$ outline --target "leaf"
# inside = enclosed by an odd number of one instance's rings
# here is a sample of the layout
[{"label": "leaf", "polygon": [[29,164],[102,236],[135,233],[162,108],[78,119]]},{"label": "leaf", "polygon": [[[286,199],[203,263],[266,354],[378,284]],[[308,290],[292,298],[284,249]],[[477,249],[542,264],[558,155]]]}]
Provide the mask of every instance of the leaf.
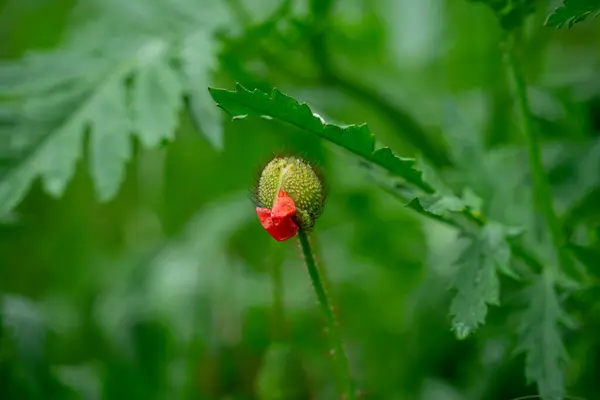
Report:
[{"label": "leaf", "polygon": [[422,214],[435,218],[439,217],[448,218],[453,213],[469,212],[473,211],[475,216],[479,212],[481,200],[470,191],[465,191],[462,197],[458,197],[452,194],[442,195],[437,194],[415,198],[408,203],[407,207],[411,208]]},{"label": "leaf", "polygon": [[589,271],[597,277],[600,277],[600,247],[590,247],[578,245],[578,244],[571,243],[567,246],[573,254],[581,263],[587,267]]},{"label": "leaf", "polygon": [[[191,59],[182,43],[192,43],[203,34],[206,38],[203,49],[210,45],[211,35],[221,17],[214,21],[198,19],[191,11],[195,9],[194,3],[186,0],[172,3],[156,2],[150,6],[139,0],[124,3],[111,0],[101,3],[101,11],[89,22],[72,27],[60,49],[43,53],[32,53],[20,60],[0,64],[0,119],[3,139],[0,155],[0,215],[6,215],[24,196],[33,180],[40,176],[44,189],[53,196],[61,196],[75,171],[76,162],[82,157],[84,135],[89,131],[89,162],[97,197],[101,201],[111,200],[116,194],[124,178],[125,164],[131,157],[131,134],[135,133],[148,148],[174,137],[186,87],[204,96],[204,107],[196,108],[195,115],[200,119],[206,116],[202,131],[216,145],[221,134],[220,122],[207,104],[206,77],[215,54],[209,51],[195,57],[198,61],[190,65],[196,76],[204,79],[184,77],[176,62],[182,58]],[[207,7],[224,7],[214,0]]]},{"label": "leaf", "polygon": [[518,350],[525,352],[526,358],[525,374],[528,381],[536,383],[539,395],[546,399],[558,399],[563,397],[565,393],[565,378],[563,368],[568,358],[566,350],[562,342],[559,330],[559,321],[565,320],[566,316],[560,307],[554,285],[554,280],[550,272],[547,268],[542,274],[537,276],[536,280],[530,288],[529,293],[530,304],[528,309],[524,312],[518,332],[521,338],[521,343]]},{"label": "leaf", "polygon": [[597,17],[600,13],[600,0],[564,0],[563,5],[556,8],[554,12],[548,16],[545,22],[545,26],[551,27],[559,29],[565,27],[572,28],[574,24],[581,22],[590,17]]},{"label": "leaf", "polygon": [[179,119],[179,111],[182,105],[183,86],[174,68],[170,65],[164,42],[158,50],[162,52],[161,56],[155,58],[147,65],[139,69],[134,83],[132,96],[133,124],[134,129],[144,144],[149,147],[158,145],[162,139],[172,139]]},{"label": "leaf", "polygon": [[[142,129],[139,134],[146,143],[150,142],[149,137],[158,135],[155,131],[162,128],[155,120],[153,124],[141,124],[140,118],[147,118],[150,113],[159,116],[168,116],[170,102],[148,102],[152,99],[141,98],[140,94],[145,95],[144,89],[148,89],[148,79],[145,75],[155,73],[156,65],[164,54],[158,53],[148,57],[140,57],[128,62],[123,62],[104,72],[79,99],[77,103],[65,109],[66,105],[71,103],[63,101],[55,104],[61,104],[62,118],[55,124],[42,128],[46,131],[21,159],[0,181],[0,216],[9,211],[24,194],[30,183],[36,176],[40,175],[46,190],[54,196],[60,196],[64,191],[75,170],[75,165],[82,153],[83,136],[89,128],[90,134],[90,169],[94,182],[98,198],[103,202],[115,196],[124,177],[124,162],[130,158],[131,146],[129,134],[135,126],[138,130]],[[137,70],[140,74],[141,78],[133,97],[136,112],[135,125],[126,103],[127,93],[125,83],[126,78]],[[24,119],[37,119],[43,122],[43,114],[49,112],[45,109],[33,107],[30,115],[25,115]],[[140,51],[157,46],[154,41],[150,41],[141,46]],[[49,53],[47,61],[52,64],[54,55]],[[45,97],[45,93],[37,94],[40,103]],[[26,120],[22,129],[27,129],[29,125]]]},{"label": "leaf", "polygon": [[217,51],[212,38],[208,32],[199,31],[195,34],[188,36],[183,43],[182,56],[183,69],[186,76],[186,80],[189,91],[192,115],[194,119],[206,137],[215,148],[221,149],[223,145],[223,129],[221,116],[213,105],[212,100],[206,89],[209,85],[210,75],[215,66],[216,56]]},{"label": "leaf", "polygon": [[456,263],[457,271],[453,285],[458,290],[450,306],[450,312],[453,316],[452,327],[459,339],[465,338],[485,322],[488,305],[499,305],[500,284],[497,271],[508,271],[511,254],[510,248],[506,240],[506,230],[501,224],[490,222],[478,232],[477,236],[473,237],[469,245],[461,255]]},{"label": "leaf", "polygon": [[[124,162],[129,159],[131,151],[130,139],[128,134],[131,129],[131,124],[125,102],[125,89],[122,81],[116,79],[108,82],[98,93],[80,114],[76,114],[73,124],[67,128],[72,143],[77,143],[77,147],[73,146],[69,155],[71,162],[64,170],[64,175],[59,182],[60,191],[64,190],[67,181],[73,173],[75,162],[80,153],[83,132],[87,124],[90,126],[91,134],[91,173],[95,183],[96,191],[100,200],[108,200],[116,194],[125,174]],[[49,157],[56,156],[61,152],[57,149],[47,153]]]},{"label": "leaf", "polygon": [[26,360],[40,360],[44,355],[44,342],[47,331],[47,327],[44,318],[44,314],[40,308],[39,304],[21,296],[2,294],[0,297],[0,330],[4,328],[13,334],[16,340],[19,353],[22,358]]},{"label": "leaf", "polygon": [[507,30],[511,30],[522,26],[526,17],[533,13],[535,0],[469,0],[473,2],[480,2],[488,5],[496,15],[503,29]]},{"label": "leaf", "polygon": [[220,89],[209,88],[210,94],[219,107],[235,119],[244,118],[251,116],[266,117],[288,123],[338,145],[363,158],[383,168],[392,174],[400,177],[429,193],[433,193],[433,188],[423,180],[421,172],[416,168],[414,159],[396,157],[388,147],[375,149],[374,136],[365,124],[342,127],[326,123],[304,103],[300,103],[293,98],[284,94],[275,88],[270,95],[258,90],[249,91],[237,83],[235,91]]}]

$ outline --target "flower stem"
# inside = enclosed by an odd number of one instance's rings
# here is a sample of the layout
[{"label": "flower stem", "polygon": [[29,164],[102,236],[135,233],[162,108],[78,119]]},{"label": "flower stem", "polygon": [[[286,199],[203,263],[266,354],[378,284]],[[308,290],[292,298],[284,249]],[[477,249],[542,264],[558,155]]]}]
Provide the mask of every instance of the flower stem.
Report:
[{"label": "flower stem", "polygon": [[309,240],[307,233],[301,228],[298,233],[301,248],[310,277],[320,306],[326,320],[328,335],[331,343],[333,356],[339,380],[343,385],[344,400],[354,400],[356,397],[354,383],[350,373],[348,361],[330,302],[325,289],[324,282],[318,269]]},{"label": "flower stem", "polygon": [[574,272],[571,260],[565,248],[565,242],[558,218],[554,208],[552,192],[548,177],[543,167],[540,143],[532,125],[531,112],[526,87],[526,83],[516,59],[515,48],[516,37],[514,33],[507,35],[505,51],[505,58],[508,73],[513,82],[521,129],[527,141],[528,155],[533,182],[535,203],[543,215],[554,249],[558,265],[551,267],[557,275],[559,271],[558,266],[564,271]]}]

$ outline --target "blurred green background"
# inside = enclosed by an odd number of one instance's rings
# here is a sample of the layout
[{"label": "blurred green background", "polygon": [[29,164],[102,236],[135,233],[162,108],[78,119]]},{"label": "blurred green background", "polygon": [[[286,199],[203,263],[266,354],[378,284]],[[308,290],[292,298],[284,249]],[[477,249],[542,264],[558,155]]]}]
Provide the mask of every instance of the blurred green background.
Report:
[{"label": "blurred green background", "polygon": [[[503,308],[492,307],[485,326],[472,336],[459,342],[449,328],[450,269],[460,250],[454,229],[422,218],[377,186],[356,158],[327,143],[287,125],[260,119],[232,121],[208,99],[207,86],[233,88],[235,83],[268,91],[275,87],[307,103],[327,120],[344,124],[367,122],[379,140],[402,156],[422,156],[455,188],[472,187],[484,201],[487,214],[505,223],[534,227],[525,144],[514,119],[514,106],[502,62],[499,24],[487,6],[463,0],[296,0],[285,2],[278,0],[0,0],[0,98],[12,100],[13,87],[21,87],[20,105],[36,96],[51,119],[68,119],[73,106],[50,107],[50,95],[64,92],[61,81],[85,94],[96,89],[99,77],[140,50],[140,38],[159,37],[176,52],[184,38],[193,38],[195,59],[205,68],[180,106],[172,138],[144,147],[136,137],[116,195],[101,202],[90,169],[90,153],[85,150],[63,194],[53,197],[38,178],[0,223],[0,399],[259,399],[273,399],[273,381],[287,388],[281,399],[336,399],[337,392],[321,316],[296,241],[274,242],[258,223],[250,195],[258,173],[274,154],[293,153],[307,157],[324,171],[330,196],[313,235],[317,256],[326,274],[355,378],[366,398],[444,400],[481,399],[507,400],[537,392],[524,377],[524,355],[517,354],[514,334],[519,284],[503,277]],[[600,169],[600,23],[591,19],[567,31],[542,27],[545,18],[559,2],[539,0],[523,34],[523,62],[536,125],[543,136],[545,159],[565,229],[585,244],[597,242]],[[565,371],[569,394],[599,400],[598,367],[600,352],[598,290],[592,288],[564,305],[579,324],[563,332],[570,360]],[[20,132],[22,140],[40,140],[33,130]],[[148,101],[160,111],[161,91]],[[60,151],[52,160],[60,165]]]}]

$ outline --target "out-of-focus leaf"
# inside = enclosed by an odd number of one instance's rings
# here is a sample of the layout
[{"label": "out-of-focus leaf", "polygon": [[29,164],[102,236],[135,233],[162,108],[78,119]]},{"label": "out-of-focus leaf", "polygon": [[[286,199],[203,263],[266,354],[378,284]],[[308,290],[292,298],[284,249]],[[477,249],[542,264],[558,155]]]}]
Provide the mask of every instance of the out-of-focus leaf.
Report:
[{"label": "out-of-focus leaf", "polygon": [[587,267],[589,272],[598,277],[600,277],[600,248],[596,247],[591,247],[574,244],[569,244],[568,247],[575,256],[581,263]]},{"label": "out-of-focus leaf", "polygon": [[563,4],[555,9],[553,13],[548,16],[545,22],[546,26],[559,29],[564,27],[571,28],[577,23],[581,22],[590,17],[597,17],[600,13],[600,0],[564,0]]},{"label": "out-of-focus leaf", "polygon": [[506,229],[498,223],[490,222],[482,229],[460,256],[456,264],[457,270],[453,286],[458,290],[450,306],[450,312],[453,316],[452,324],[458,338],[465,338],[484,323],[489,305],[499,305],[500,282],[497,273],[501,271],[509,271],[509,265],[511,254],[510,248],[506,240]]},{"label": "out-of-focus leaf", "polygon": [[567,317],[560,306],[554,285],[554,280],[550,271],[546,269],[541,275],[537,276],[535,281],[529,289],[528,294],[529,307],[523,314],[519,329],[520,341],[519,351],[525,351],[526,361],[525,373],[528,380],[536,384],[541,398],[549,400],[562,399],[565,394],[565,382],[564,369],[568,356],[560,335],[559,326],[559,321],[566,321]]},{"label": "out-of-focus leaf", "polygon": [[223,144],[223,130],[221,117],[214,105],[207,90],[212,72],[215,66],[217,48],[209,32],[203,31],[199,31],[185,38],[183,43],[182,56],[183,69],[186,76],[186,85],[188,94],[190,98],[191,109],[194,119],[208,140],[217,148],[222,148]]},{"label": "out-of-focus leaf", "polygon": [[494,12],[498,18],[502,27],[507,30],[515,29],[521,26],[527,16],[533,13],[535,0],[469,0],[473,2],[479,2],[487,4]]},{"label": "out-of-focus leaf", "polygon": [[447,218],[452,213],[471,212],[469,211],[479,212],[481,200],[470,191],[466,191],[461,198],[454,195],[440,195],[420,196],[422,197],[412,199],[406,206],[420,213],[434,218],[441,217]]},{"label": "out-of-focus leaf", "polygon": [[61,366],[55,367],[55,371],[58,378],[62,383],[71,388],[78,394],[79,398],[87,400],[95,400],[100,399],[100,381],[97,369],[94,365],[76,365],[70,366],[65,365]]},{"label": "out-of-focus leaf", "polygon": [[310,398],[306,373],[300,360],[294,350],[290,345],[283,343],[273,343],[269,347],[264,355],[264,359],[256,379],[256,387],[257,395],[260,400],[297,400]]},{"label": "out-of-focus leaf", "polygon": [[[112,199],[118,191],[124,176],[125,164],[131,156],[131,133],[135,132],[146,146],[156,146],[163,140],[172,138],[177,125],[185,87],[192,87],[192,99],[197,117],[206,121],[201,130],[217,145],[221,134],[221,126],[214,110],[197,104],[206,104],[209,97],[206,93],[207,81],[215,54],[210,49],[211,33],[219,24],[193,13],[195,5],[189,1],[144,3],[136,0],[122,4],[110,1],[100,5],[92,21],[74,25],[62,47],[51,52],[30,54],[20,60],[0,65],[0,99],[15,105],[9,115],[3,111],[2,117],[12,123],[5,131],[1,158],[11,160],[0,172],[0,215],[6,214],[20,201],[35,178],[40,177],[47,192],[55,196],[61,196],[74,173],[76,162],[82,157],[84,133],[90,131],[90,167],[98,197],[102,202]],[[182,58],[186,60],[185,67],[194,74],[186,77],[175,63]],[[195,46],[199,37],[206,38],[200,47]],[[217,3],[210,0],[209,9]]]},{"label": "out-of-focus leaf", "polygon": [[7,295],[2,296],[2,308],[1,308],[3,328],[13,333],[21,356],[27,360],[38,360],[43,357],[44,343],[46,332],[45,322],[41,312],[37,304],[21,296]]},{"label": "out-of-focus leaf", "polygon": [[133,128],[137,133],[144,144],[150,147],[158,145],[163,139],[172,139],[178,122],[178,113],[182,103],[182,85],[175,69],[170,65],[165,42],[157,42],[156,49],[150,49],[159,55],[149,60],[138,69],[132,95],[133,123]]},{"label": "out-of-focus leaf", "polygon": [[375,149],[375,143],[374,136],[366,125],[353,125],[342,127],[327,123],[319,116],[313,113],[306,103],[300,103],[293,98],[284,94],[275,88],[271,95],[257,90],[249,91],[237,83],[235,91],[210,88],[210,93],[217,105],[234,118],[246,118],[250,116],[264,117],[279,120],[290,124],[307,131],[340,146],[365,159],[404,179],[429,193],[434,191],[422,178],[421,173],[416,167],[414,159],[396,157],[389,148]]}]

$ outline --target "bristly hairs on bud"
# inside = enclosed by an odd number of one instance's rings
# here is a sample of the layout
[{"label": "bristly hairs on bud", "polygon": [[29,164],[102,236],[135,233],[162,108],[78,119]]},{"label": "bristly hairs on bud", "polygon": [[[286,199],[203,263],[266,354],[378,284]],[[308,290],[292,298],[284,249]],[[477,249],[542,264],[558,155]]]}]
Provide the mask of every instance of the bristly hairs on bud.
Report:
[{"label": "bristly hairs on bud", "polygon": [[250,196],[256,206],[257,214],[262,225],[272,237],[279,241],[283,241],[295,236],[299,229],[309,233],[312,229],[317,219],[322,215],[327,194],[324,183],[324,175],[320,168],[314,163],[309,162],[306,157],[300,157],[296,155],[276,155],[263,167],[255,181],[254,189]]},{"label": "bristly hairs on bud", "polygon": [[326,176],[320,162],[316,158],[305,151],[298,153],[299,152],[290,148],[286,148],[276,152],[272,152],[269,157],[264,157],[263,161],[255,168],[253,182],[249,190],[249,199],[255,207],[266,207],[261,202],[258,195],[258,185],[264,168],[275,158],[295,157],[304,160],[313,170],[321,182],[322,186],[323,209],[325,206],[329,191],[329,187]]}]

